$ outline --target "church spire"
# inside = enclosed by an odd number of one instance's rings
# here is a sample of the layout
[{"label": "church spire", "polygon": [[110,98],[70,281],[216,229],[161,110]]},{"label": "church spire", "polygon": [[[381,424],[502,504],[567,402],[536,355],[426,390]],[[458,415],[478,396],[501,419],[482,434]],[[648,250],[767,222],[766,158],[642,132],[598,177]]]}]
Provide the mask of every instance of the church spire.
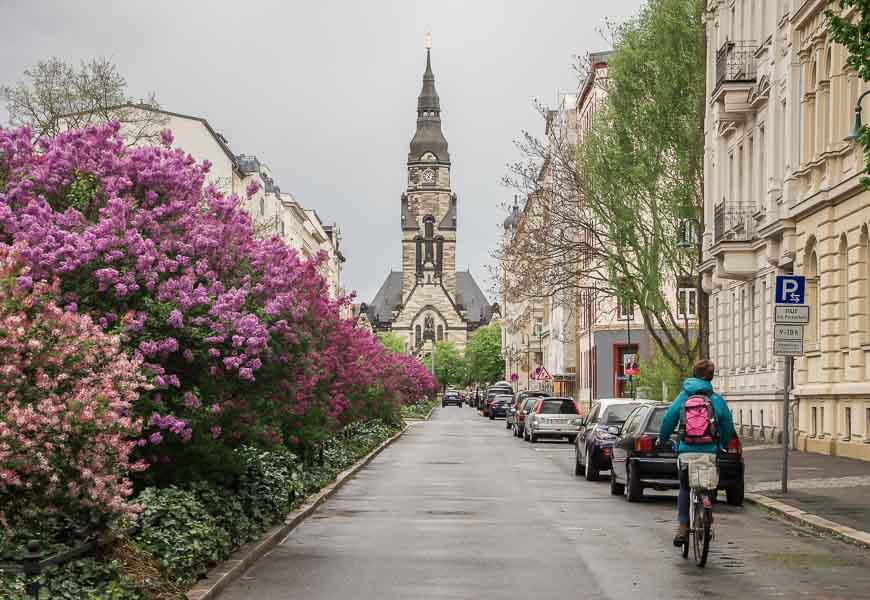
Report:
[{"label": "church spire", "polygon": [[431,34],[427,34],[426,41],[426,67],[423,77],[422,89],[418,98],[417,115],[417,130],[411,142],[409,161],[419,160],[427,151],[433,153],[439,161],[449,162],[449,157],[446,140],[441,129],[440,108],[440,100],[435,87],[435,79],[431,64]]}]

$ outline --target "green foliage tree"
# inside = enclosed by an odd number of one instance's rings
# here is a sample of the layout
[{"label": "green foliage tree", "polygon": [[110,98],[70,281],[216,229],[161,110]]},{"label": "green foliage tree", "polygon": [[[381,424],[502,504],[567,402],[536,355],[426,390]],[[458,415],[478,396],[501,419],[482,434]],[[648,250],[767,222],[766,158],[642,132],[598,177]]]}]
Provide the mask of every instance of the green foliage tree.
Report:
[{"label": "green foliage tree", "polygon": [[501,328],[499,323],[492,323],[473,332],[466,346],[465,355],[468,367],[467,382],[472,383],[484,384],[502,379],[504,375],[504,361],[501,351]]},{"label": "green foliage tree", "polygon": [[[451,386],[464,384],[466,377],[466,363],[465,358],[457,346],[451,341],[441,341],[436,343],[434,354],[434,374],[438,382],[442,389]],[[428,369],[432,372],[433,367],[431,354],[425,362]]]},{"label": "green foliage tree", "polygon": [[406,342],[404,338],[393,332],[385,332],[377,334],[382,345],[391,352],[403,354],[407,353]]},{"label": "green foliage tree", "polygon": [[[637,17],[615,28],[615,50],[609,61],[607,97],[605,107],[578,149],[578,164],[585,207],[594,223],[595,247],[591,270],[600,274],[608,293],[631,302],[642,315],[647,332],[654,341],[662,358],[676,368],[695,357],[707,354],[707,302],[698,271],[699,242],[693,252],[677,248],[681,221],[691,216],[703,226],[703,179],[705,87],[705,35],[701,0],[648,0]],[[698,296],[698,321],[692,322],[675,314],[674,284],[696,287]]]},{"label": "green foliage tree", "polygon": [[[848,51],[847,65],[857,73],[859,77],[866,81],[870,80],[870,0],[840,0],[837,4],[839,11],[832,7],[826,10],[826,14],[832,39],[846,47]],[[870,128],[862,124],[858,138],[864,149],[865,172],[870,172]],[[866,187],[870,187],[870,178],[864,176],[861,183]],[[846,16],[845,12],[851,9],[855,11]]]},{"label": "green foliage tree", "polygon": [[684,358],[683,362],[679,365],[672,364],[669,360],[665,359],[660,351],[656,350],[651,356],[639,364],[640,369],[637,381],[638,388],[644,390],[647,398],[660,402],[671,402],[680,390],[684,380],[691,369],[692,364],[688,358]]}]

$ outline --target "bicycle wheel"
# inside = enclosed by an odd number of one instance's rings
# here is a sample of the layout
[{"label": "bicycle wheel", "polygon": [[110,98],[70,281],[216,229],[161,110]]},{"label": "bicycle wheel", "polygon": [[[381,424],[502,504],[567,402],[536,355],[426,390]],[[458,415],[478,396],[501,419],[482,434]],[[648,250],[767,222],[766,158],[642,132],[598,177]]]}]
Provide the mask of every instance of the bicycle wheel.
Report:
[{"label": "bicycle wheel", "polygon": [[696,498],[694,505],[694,512],[692,536],[693,542],[693,550],[695,562],[698,567],[704,567],[707,561],[710,541],[710,530],[711,516],[709,508],[704,507],[703,503]]}]

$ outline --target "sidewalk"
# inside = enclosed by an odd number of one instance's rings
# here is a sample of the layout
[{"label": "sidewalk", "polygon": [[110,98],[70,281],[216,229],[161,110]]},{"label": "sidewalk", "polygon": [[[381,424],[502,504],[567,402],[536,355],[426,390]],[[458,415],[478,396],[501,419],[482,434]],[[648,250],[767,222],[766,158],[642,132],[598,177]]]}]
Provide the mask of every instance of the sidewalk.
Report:
[{"label": "sidewalk", "polygon": [[838,457],[794,451],[790,454],[789,492],[784,495],[780,492],[780,481],[782,465],[782,446],[748,446],[744,449],[747,500],[781,513],[788,517],[819,529],[826,530],[864,545],[870,544],[870,462]]}]

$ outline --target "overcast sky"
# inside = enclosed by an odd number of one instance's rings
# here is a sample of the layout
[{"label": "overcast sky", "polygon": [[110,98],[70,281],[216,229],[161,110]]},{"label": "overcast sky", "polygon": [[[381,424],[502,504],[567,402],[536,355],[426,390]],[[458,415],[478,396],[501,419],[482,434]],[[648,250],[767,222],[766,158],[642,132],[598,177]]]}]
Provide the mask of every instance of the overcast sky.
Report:
[{"label": "overcast sky", "polygon": [[205,117],[227,137],[234,152],[254,154],[269,165],[282,189],[292,192],[306,208],[314,208],[325,223],[337,223],[344,232],[345,287],[359,292],[359,300],[370,301],[391,268],[400,268],[400,196],[405,186],[405,162],[416,119],[416,101],[425,64],[424,35],[433,31],[433,66],[452,163],[453,189],[459,195],[458,269],[470,268],[485,291],[489,292],[488,255],[495,244],[512,192],[499,184],[508,163],[519,158],[513,142],[524,129],[540,133],[544,126],[534,108],[534,99],[554,105],[559,91],[573,91],[578,83],[571,67],[575,55],[606,49],[598,31],[606,18],[621,20],[637,12],[642,0],[364,0],[252,0],[236,1],[148,0],[0,0],[0,83],[16,82],[25,68],[52,55],[74,61],[104,55],[114,60],[128,81],[130,94],[137,99],[152,90],[166,110]]}]

